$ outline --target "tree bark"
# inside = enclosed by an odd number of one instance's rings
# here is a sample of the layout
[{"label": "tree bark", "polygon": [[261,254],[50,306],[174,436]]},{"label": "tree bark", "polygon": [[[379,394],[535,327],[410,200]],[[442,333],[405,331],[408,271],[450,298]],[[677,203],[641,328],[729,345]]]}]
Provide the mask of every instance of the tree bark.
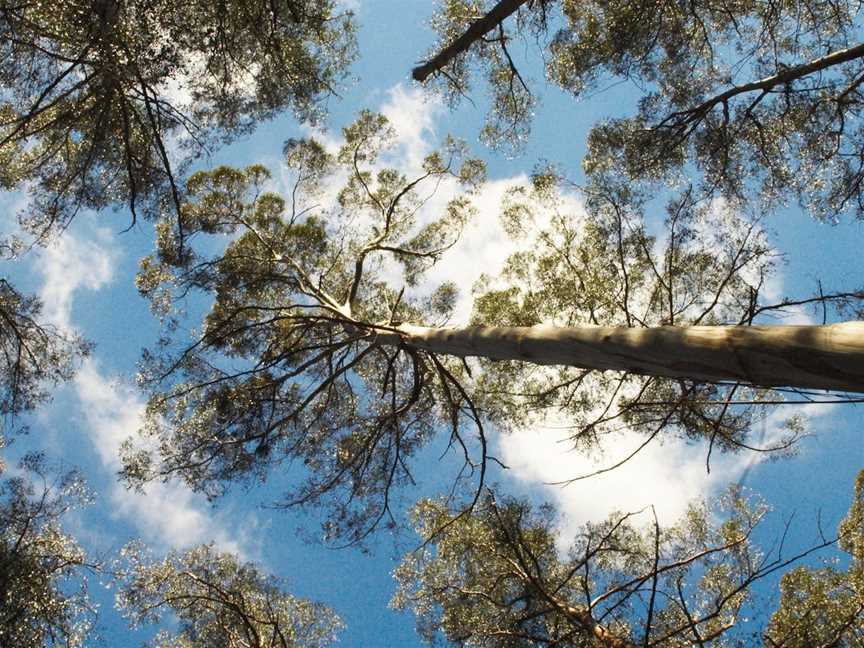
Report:
[{"label": "tree bark", "polygon": [[517,11],[522,5],[526,4],[529,0],[500,0],[489,12],[472,23],[465,32],[454,41],[445,47],[431,59],[412,70],[412,78],[417,81],[423,82],[432,74],[439,71],[460,54],[466,51],[485,34],[494,29],[508,17]]},{"label": "tree bark", "polygon": [[789,387],[864,392],[864,320],[821,326],[711,326],[638,328],[618,327],[584,327],[562,328],[545,325],[529,327],[487,327],[431,328],[402,324],[392,332],[379,332],[378,341],[383,344],[398,344],[438,354],[462,357],[482,357],[494,360],[516,360],[543,365],[562,365],[590,369],[627,371],[632,373],[710,382],[735,381],[766,387]]},{"label": "tree bark", "polygon": [[606,648],[638,648],[635,644],[610,632],[607,628],[594,619],[588,610],[577,608],[564,604],[556,600],[550,601],[569,618],[573,620],[602,646]]}]

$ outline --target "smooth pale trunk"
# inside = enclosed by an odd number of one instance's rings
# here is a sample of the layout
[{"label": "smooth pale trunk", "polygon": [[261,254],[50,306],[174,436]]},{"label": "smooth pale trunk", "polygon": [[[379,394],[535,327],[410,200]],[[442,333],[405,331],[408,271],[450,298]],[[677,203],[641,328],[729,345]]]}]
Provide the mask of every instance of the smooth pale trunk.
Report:
[{"label": "smooth pale trunk", "polygon": [[398,327],[399,333],[379,333],[379,342],[385,344],[398,343],[442,355],[483,357],[494,360],[517,360],[544,365],[563,365],[589,369],[628,371],[632,373],[704,381],[738,381],[766,387],[790,387],[864,392],[864,322],[855,321],[821,326],[712,326],[637,328],[617,327],[585,327],[563,328],[544,325],[529,327],[490,327],[430,328],[403,324]]}]

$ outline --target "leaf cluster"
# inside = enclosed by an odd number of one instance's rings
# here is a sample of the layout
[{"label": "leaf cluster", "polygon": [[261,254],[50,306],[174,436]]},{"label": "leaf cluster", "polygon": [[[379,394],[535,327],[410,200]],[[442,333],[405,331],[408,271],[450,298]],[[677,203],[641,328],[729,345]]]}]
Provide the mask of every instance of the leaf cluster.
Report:
[{"label": "leaf cluster", "polygon": [[151,215],[162,207],[179,210],[183,164],[219,144],[251,130],[256,124],[290,107],[300,119],[313,119],[344,74],[354,54],[352,15],[339,12],[332,3],[301,0],[234,0],[222,3],[139,0],[41,0],[27,3],[0,2],[0,152],[0,187],[30,188],[31,202],[22,216],[32,232],[42,237],[66,226],[79,210],[128,205],[134,220],[143,203]]},{"label": "leaf cluster", "polygon": [[135,625],[155,622],[169,612],[177,616],[180,626],[174,631],[163,630],[147,644],[153,648],[321,648],[334,644],[342,623],[330,609],[318,603],[294,597],[284,592],[281,581],[263,574],[253,564],[242,562],[233,554],[219,552],[211,545],[202,545],[181,553],[173,552],[160,560],[149,559],[141,545],[129,545],[122,550],[121,580],[122,585],[118,595],[118,606]]}]

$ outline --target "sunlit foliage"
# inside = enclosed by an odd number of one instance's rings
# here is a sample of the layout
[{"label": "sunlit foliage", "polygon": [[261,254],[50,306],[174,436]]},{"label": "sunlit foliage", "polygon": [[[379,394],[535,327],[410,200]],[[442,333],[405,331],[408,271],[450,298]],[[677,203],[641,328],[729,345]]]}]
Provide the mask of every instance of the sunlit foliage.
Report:
[{"label": "sunlit foliage", "polygon": [[766,645],[771,647],[806,648],[813,646],[836,646],[844,648],[859,648],[864,645],[864,470],[859,475],[855,485],[854,499],[848,515],[841,526],[839,544],[844,554],[833,563],[819,568],[799,567],[789,571],[782,577],[780,606],[771,618],[766,635]]},{"label": "sunlit foliage", "polygon": [[[797,568],[783,578],[781,606],[764,632],[759,626],[765,619],[748,618],[761,603],[753,585],[816,550],[833,545],[835,540],[825,539],[795,555],[781,542],[764,552],[753,541],[754,531],[766,515],[766,507],[734,490],[708,507],[693,505],[677,524],[663,528],[648,511],[612,515],[607,521],[584,524],[571,542],[559,537],[551,508],[534,509],[524,502],[508,500],[499,504],[490,496],[469,515],[456,515],[438,502],[423,501],[414,509],[415,527],[421,538],[434,538],[430,544],[408,555],[395,573],[400,586],[392,605],[416,612],[418,632],[431,644],[445,638],[454,645],[490,648],[542,646],[571,646],[605,648],[711,646],[859,646],[864,627],[859,563],[843,574],[831,569]],[[839,531],[843,548],[856,547],[861,538],[860,486],[851,512]]]},{"label": "sunlit foliage", "polygon": [[132,545],[124,549],[123,573],[118,599],[119,608],[137,625],[155,622],[169,614],[176,615],[180,626],[175,630],[163,630],[147,644],[150,648],[324,648],[334,643],[342,624],[332,611],[321,604],[294,597],[284,592],[282,581],[262,574],[253,564],[241,562],[234,554],[218,552],[212,545],[203,545],[182,553],[173,552],[162,560],[149,561],[141,547]]},{"label": "sunlit foliage", "polygon": [[95,568],[73,538],[61,528],[61,517],[85,503],[89,497],[79,474],[72,472],[52,477],[40,455],[30,455],[22,461],[17,475],[6,478],[0,487],[0,646],[42,648],[74,648],[83,647],[92,627],[96,611],[87,596],[87,573]]},{"label": "sunlit foliage", "polygon": [[183,163],[254,127],[259,122],[289,107],[302,119],[314,118],[353,58],[353,28],[350,14],[338,12],[332,2],[299,0],[234,0],[218,3],[199,1],[38,0],[24,3],[2,1],[0,11],[0,188],[29,187],[32,200],[22,217],[37,236],[65,226],[81,208],[100,209],[110,205],[130,207],[133,219],[142,205],[151,210],[160,202],[178,210]]},{"label": "sunlit foliage", "polygon": [[[454,101],[469,93],[472,73],[483,71],[493,97],[485,136],[494,143],[523,141],[533,115],[531,87],[509,51],[542,48],[548,79],[579,99],[621,80],[631,82],[643,95],[630,118],[602,120],[591,132],[584,167],[588,172],[613,171],[635,179],[674,179],[692,163],[702,172],[701,191],[738,199],[755,191],[763,208],[773,208],[796,197],[814,216],[833,221],[845,213],[864,217],[864,142],[861,118],[864,99],[860,66],[864,51],[860,38],[860,3],[754,1],[647,2],[562,0],[558,1],[525,0],[515,14],[440,69],[435,81]],[[441,38],[434,54],[497,4],[489,0],[447,0],[432,20]]]}]

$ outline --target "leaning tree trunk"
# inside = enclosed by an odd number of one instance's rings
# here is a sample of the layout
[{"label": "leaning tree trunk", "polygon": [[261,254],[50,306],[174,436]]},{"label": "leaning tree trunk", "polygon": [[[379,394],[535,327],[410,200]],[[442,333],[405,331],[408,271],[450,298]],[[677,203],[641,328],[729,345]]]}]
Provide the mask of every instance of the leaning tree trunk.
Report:
[{"label": "leaning tree trunk", "polygon": [[545,325],[529,327],[489,327],[431,328],[402,324],[394,331],[379,334],[379,343],[403,345],[443,355],[484,357],[493,360],[516,360],[545,365],[563,365],[589,369],[627,371],[632,373],[712,382],[737,381],[765,387],[789,387],[864,392],[864,320],[820,326],[710,326],[638,328],[618,327],[584,327],[562,328]]}]

